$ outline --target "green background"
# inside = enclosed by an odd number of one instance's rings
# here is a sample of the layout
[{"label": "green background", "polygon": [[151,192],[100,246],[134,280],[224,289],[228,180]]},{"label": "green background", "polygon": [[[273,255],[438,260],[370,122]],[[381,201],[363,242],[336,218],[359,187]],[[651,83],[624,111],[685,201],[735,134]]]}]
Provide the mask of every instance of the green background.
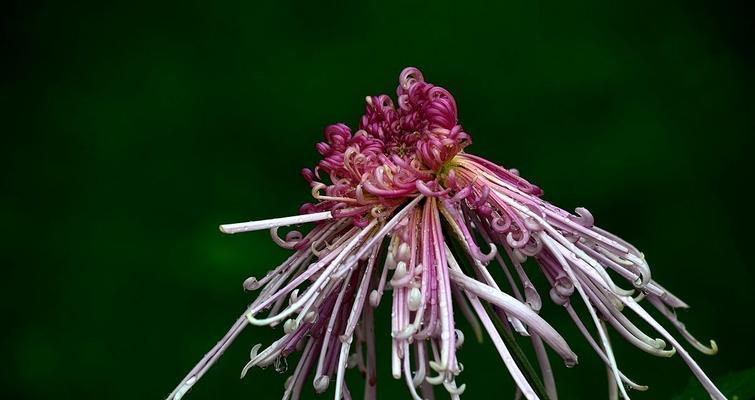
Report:
[{"label": "green background", "polygon": [[[294,214],[310,193],[298,171],[317,162],[314,146],[326,124],[343,121],[355,127],[366,94],[394,93],[399,71],[408,64],[421,68],[428,80],[448,88],[456,97],[462,122],[475,141],[468,150],[520,171],[546,191],[546,198],[565,208],[588,206],[599,225],[625,237],[644,251],[658,280],[694,307],[681,316],[701,339],[716,338],[721,350],[716,357],[693,354],[714,380],[755,365],[753,330],[752,206],[753,56],[747,37],[752,21],[741,4],[687,2],[541,5],[533,1],[450,6],[432,2],[211,2],[91,2],[21,2],[4,8],[0,98],[2,140],[0,218],[2,222],[2,391],[5,398],[69,398],[158,399],[168,394],[198,358],[218,340],[251,298],[240,289],[247,275],[260,275],[285,257],[264,232],[222,237],[217,224]],[[281,332],[250,328],[188,398],[278,398],[285,377],[268,368],[237,379],[253,343],[267,343]],[[568,338],[581,358],[579,367],[567,370],[554,359],[562,399],[605,398],[605,371],[560,308],[547,303],[542,313]],[[683,391],[693,380],[679,357],[656,360],[614,337],[622,370],[652,390],[636,399],[667,399]],[[465,398],[512,398],[512,383],[491,344],[468,341],[458,355],[466,367],[458,381],[468,383]],[[383,369],[379,378],[379,398],[405,398],[405,388]],[[380,364],[388,361],[386,309],[380,308]]]}]

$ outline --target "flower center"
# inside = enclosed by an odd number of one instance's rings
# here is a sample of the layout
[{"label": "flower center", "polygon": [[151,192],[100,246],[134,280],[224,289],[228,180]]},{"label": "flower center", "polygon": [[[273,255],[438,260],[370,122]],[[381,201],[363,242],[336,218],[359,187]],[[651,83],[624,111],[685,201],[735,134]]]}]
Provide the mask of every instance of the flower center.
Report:
[{"label": "flower center", "polygon": [[452,95],[445,89],[425,82],[420,70],[410,67],[401,72],[397,89],[397,107],[388,95],[370,96],[366,97],[365,112],[359,122],[359,130],[354,133],[346,124],[336,124],[326,127],[324,134],[326,140],[316,145],[317,150],[323,157],[314,170],[304,169],[303,175],[313,189],[313,196],[320,202],[315,204],[305,204],[301,211],[307,212],[343,210],[339,214],[358,216],[363,215],[376,205],[394,206],[420,193],[443,191],[441,182],[445,182],[450,169],[450,162],[462,149],[471,143],[471,138],[458,122],[456,104]]}]

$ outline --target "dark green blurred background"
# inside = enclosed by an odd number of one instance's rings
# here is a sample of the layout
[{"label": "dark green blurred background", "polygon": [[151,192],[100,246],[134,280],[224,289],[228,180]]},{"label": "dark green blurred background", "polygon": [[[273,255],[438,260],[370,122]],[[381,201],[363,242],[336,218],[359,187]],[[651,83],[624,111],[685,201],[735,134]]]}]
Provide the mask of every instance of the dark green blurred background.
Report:
[{"label": "dark green blurred background", "polygon": [[[91,2],[85,4],[22,2],[3,9],[0,103],[2,142],[2,322],[2,390],[4,398],[69,398],[158,399],[168,394],[198,358],[218,340],[251,298],[240,289],[244,277],[262,274],[286,255],[263,233],[223,237],[217,224],[293,214],[310,194],[298,171],[318,161],[313,146],[327,123],[344,121],[355,127],[365,94],[394,93],[398,74],[405,65],[419,66],[429,80],[453,91],[459,105],[461,121],[475,140],[469,150],[514,168],[545,189],[547,198],[565,208],[588,206],[602,227],[616,231],[645,251],[657,279],[694,307],[681,316],[701,339],[716,338],[722,351],[714,357],[693,354],[714,379],[755,366],[753,330],[752,207],[753,55],[748,37],[752,19],[742,5],[697,2],[543,5],[527,2],[459,6],[403,2],[342,3],[305,1],[264,5],[244,2]],[[188,398],[278,398],[285,376],[268,369],[237,379],[252,343],[269,341],[280,332],[250,328]],[[560,309],[548,304],[542,312],[564,333],[580,356],[580,366],[568,371],[557,362],[556,373],[562,399],[605,398],[605,371]],[[636,399],[668,399],[681,392],[693,379],[679,358],[656,359],[622,344],[617,345],[620,364],[629,376],[652,387]],[[489,342],[467,341],[461,352],[468,399],[512,398],[512,383]],[[381,371],[379,398],[405,398],[405,388]],[[380,362],[388,362],[387,325],[383,322]],[[383,307],[378,318],[389,318]]]}]

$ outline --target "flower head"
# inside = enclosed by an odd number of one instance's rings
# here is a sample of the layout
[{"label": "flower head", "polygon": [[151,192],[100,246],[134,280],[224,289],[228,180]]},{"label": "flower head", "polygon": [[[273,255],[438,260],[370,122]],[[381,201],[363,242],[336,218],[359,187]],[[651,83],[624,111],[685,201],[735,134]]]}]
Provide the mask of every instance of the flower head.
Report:
[{"label": "flower head", "polygon": [[[679,353],[713,399],[725,398],[674,337],[641,306],[642,300],[656,309],[698,350],[712,355],[717,349],[714,341],[707,347],[689,335],[673,310],[688,306],[653,280],[643,254],[625,240],[595,226],[592,214],[582,207],[572,214],[542,199],[543,191],[511,170],[464,151],[472,139],[458,122],[456,102],[447,90],[426,82],[417,68],[406,68],[399,77],[396,105],[388,95],[367,96],[365,112],[355,133],[343,123],[325,128],[325,141],[315,145],[322,158],[315,168],[302,170],[316,202],[303,205],[298,216],[220,226],[226,234],[270,228],[273,241],[294,252],[287,260],[259,279],[253,277],[244,281],[244,289],[260,293],[227,334],[188,374],[168,398],[179,399],[194,385],[247,325],[282,328],[282,337],[266,347],[255,345],[241,377],[252,367],[281,366],[297,354],[296,366],[285,385],[283,399],[297,398],[308,381],[319,394],[332,389],[336,398],[352,398],[345,379],[346,369],[355,368],[366,378],[364,398],[376,398],[376,335],[391,335],[390,360],[393,378],[404,380],[413,399],[432,398],[432,385],[440,385],[454,398],[460,397],[466,386],[457,382],[463,369],[458,352],[466,338],[454,319],[460,315],[469,320],[476,338],[488,335],[521,394],[528,399],[557,398],[555,382],[546,352],[550,349],[568,366],[576,365],[578,358],[557,330],[538,314],[544,302],[541,290],[547,291],[545,298],[563,308],[608,370],[610,396],[629,398],[627,388],[646,390],[621,372],[608,339],[609,328],[641,350],[663,358]],[[522,367],[515,357],[513,333],[529,337],[538,358],[540,374]],[[391,309],[391,332],[375,332],[372,311],[383,304]],[[282,239],[277,232],[281,226],[316,223],[307,234],[291,230]],[[538,289],[530,281],[530,274],[543,274],[551,287]],[[507,281],[497,283],[489,270],[501,267]],[[630,318],[630,314],[654,329],[645,333]],[[589,319],[584,319],[574,308],[585,307]]]}]

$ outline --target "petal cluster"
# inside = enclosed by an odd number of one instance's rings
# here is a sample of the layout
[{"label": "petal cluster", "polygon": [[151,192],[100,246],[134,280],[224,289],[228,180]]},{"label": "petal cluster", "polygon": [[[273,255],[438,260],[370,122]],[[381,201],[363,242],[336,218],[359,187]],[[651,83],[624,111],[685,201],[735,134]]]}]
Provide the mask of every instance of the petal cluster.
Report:
[{"label": "petal cluster", "polygon": [[[488,336],[520,393],[526,399],[557,399],[558,393],[549,354],[555,354],[569,367],[576,365],[579,359],[559,332],[572,327],[555,327],[538,314],[546,304],[562,308],[608,371],[608,398],[630,398],[629,389],[644,390],[648,388],[633,381],[620,368],[608,335],[611,331],[641,351],[664,358],[679,354],[713,399],[725,398],[673,335],[644,308],[649,305],[699,351],[713,355],[718,349],[712,340],[708,347],[695,339],[676,318],[675,310],[689,306],[655,281],[643,254],[629,243],[597,226],[590,211],[578,207],[573,214],[545,200],[541,189],[519,176],[518,172],[464,151],[471,139],[458,123],[456,103],[448,90],[426,83],[417,68],[406,68],[399,77],[397,108],[387,95],[369,97],[357,133],[342,123],[325,129],[325,141],[315,146],[323,158],[314,170],[303,170],[316,202],[303,205],[299,216],[221,226],[222,232],[233,233],[270,228],[273,241],[294,253],[262,278],[249,277],[243,288],[259,293],[223,339],[200,360],[168,398],[180,399],[206,372],[247,325],[280,328],[282,337],[266,346],[254,345],[242,376],[251,368],[273,366],[277,371],[291,374],[284,386],[283,399],[297,399],[308,383],[317,394],[331,391],[335,399],[354,397],[346,380],[347,369],[356,369],[365,381],[363,398],[377,398],[377,362],[389,363],[393,378],[403,380],[412,399],[434,399],[434,386],[441,387],[455,400],[463,394],[461,348],[466,336],[457,326],[459,316],[467,319],[477,340]],[[530,342],[537,357],[538,371],[524,369],[518,342]],[[390,309],[390,332],[375,331],[374,315],[381,306]],[[279,227],[315,222],[307,233],[292,230],[280,238]],[[391,350],[375,348],[376,335],[390,335]],[[538,289],[530,277],[535,274],[543,275],[549,286]],[[493,269],[500,269],[505,279],[502,283],[493,278]]]},{"label": "petal cluster", "polygon": [[314,170],[305,169],[301,172],[311,186],[317,203],[303,205],[300,211],[304,213],[328,210],[335,211],[337,216],[351,216],[364,227],[365,221],[364,216],[377,205],[393,206],[423,190],[438,189],[434,179],[446,164],[466,146],[471,143],[470,137],[458,122],[456,103],[452,95],[444,88],[427,83],[418,69],[409,67],[401,73],[397,90],[398,108],[388,95],[366,96],[365,112],[359,123],[359,130],[354,133],[347,125],[341,123],[327,126],[324,133],[325,141],[317,144],[316,149],[323,157]]}]

